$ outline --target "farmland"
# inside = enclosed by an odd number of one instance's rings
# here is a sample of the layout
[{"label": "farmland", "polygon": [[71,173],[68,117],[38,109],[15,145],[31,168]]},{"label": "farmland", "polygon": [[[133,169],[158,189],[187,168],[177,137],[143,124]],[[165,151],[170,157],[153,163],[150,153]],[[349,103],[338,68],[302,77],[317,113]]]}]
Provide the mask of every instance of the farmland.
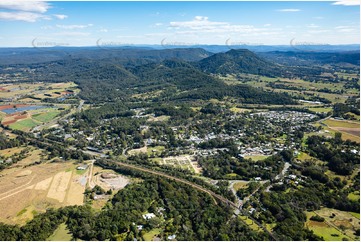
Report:
[{"label": "farmland", "polygon": [[[82,176],[76,174],[75,167],[71,162],[61,163],[45,163],[28,167],[24,169],[23,167],[41,159],[39,150],[34,150],[28,157],[9,168],[0,172],[1,179],[0,182],[0,221],[13,224],[23,224],[30,219],[36,214],[42,212],[51,207],[58,207],[66,205],[79,205],[83,204],[83,193],[85,189],[85,184],[80,183]],[[10,208],[6,205],[13,204]]]},{"label": "farmland", "polygon": [[[359,227],[360,220],[352,216],[350,213],[334,209],[322,208],[323,209],[312,212],[307,212],[307,216],[308,220],[307,219],[306,225],[318,235],[323,237],[326,240],[335,240],[340,241],[344,238],[350,240],[354,240],[356,239],[354,234],[355,230]],[[323,217],[326,220],[323,222],[309,220],[311,216],[313,216],[316,215]]]},{"label": "farmland", "polygon": [[36,121],[43,122],[43,123],[48,122],[54,119],[60,112],[58,111],[49,111],[51,112],[46,112],[32,115],[32,118],[36,120]]}]

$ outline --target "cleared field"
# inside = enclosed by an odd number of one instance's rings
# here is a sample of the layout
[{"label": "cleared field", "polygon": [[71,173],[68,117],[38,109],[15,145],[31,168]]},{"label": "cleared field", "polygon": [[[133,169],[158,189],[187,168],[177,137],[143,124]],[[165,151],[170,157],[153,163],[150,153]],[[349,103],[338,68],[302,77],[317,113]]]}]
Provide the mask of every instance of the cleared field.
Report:
[{"label": "cleared field", "polygon": [[148,156],[152,155],[156,155],[157,156],[161,154],[161,152],[165,150],[165,147],[163,146],[157,146],[153,147],[147,147],[147,152]]},{"label": "cleared field", "polygon": [[[79,90],[74,82],[68,82],[66,83],[23,83],[9,84],[5,84],[1,86],[0,93],[1,97],[6,98],[14,98],[20,100],[25,101],[26,96],[30,95],[35,97],[42,98],[48,98],[50,97],[43,94],[49,94],[53,98],[60,97],[66,95],[66,90],[71,90],[75,93],[79,93]],[[31,102],[37,101],[34,98]]]},{"label": "cleared field", "polygon": [[59,225],[59,226],[54,232],[47,240],[48,241],[68,241],[72,240],[72,236],[70,232],[67,228],[65,223],[63,223]]},{"label": "cleared field", "polygon": [[[345,238],[349,240],[357,240],[354,234],[356,229],[358,229],[360,220],[351,215],[349,212],[342,211],[334,209],[324,208],[313,212],[306,212],[307,218],[306,226],[310,229],[314,231],[315,234],[321,236],[326,240],[341,240]],[[323,222],[318,222],[310,220],[310,217],[316,215],[323,217],[326,220]]]},{"label": "cleared field", "polygon": [[137,149],[133,149],[129,151],[128,152],[129,155],[133,155],[141,153],[147,153],[147,148],[145,145],[144,147]]},{"label": "cleared field", "polygon": [[249,109],[240,108],[236,107],[232,107],[231,109],[230,107],[230,111],[234,112],[235,113],[242,113],[248,111],[252,111]]},{"label": "cleared field", "polygon": [[324,123],[330,127],[334,127],[349,128],[360,129],[360,124],[358,123],[346,121],[335,120],[333,119],[329,119],[323,122]]},{"label": "cleared field", "polygon": [[244,181],[245,182],[241,181],[239,182],[237,182],[233,184],[233,186],[234,190],[238,191],[239,189],[244,188],[248,186],[248,182]]},{"label": "cleared field", "polygon": [[143,235],[143,239],[146,241],[151,241],[153,240],[155,236],[159,235],[161,233],[161,229],[155,228],[157,229],[152,229],[152,230],[148,232]]},{"label": "cleared field", "polygon": [[24,148],[22,147],[16,147],[14,148],[10,148],[2,150],[0,150],[0,156],[4,156],[6,158],[13,155],[21,152]]},{"label": "cleared field", "polygon": [[[80,176],[75,173],[76,165],[69,162],[65,163],[47,163],[28,167],[24,170],[22,167],[39,159],[40,150],[34,150],[30,156],[11,167],[0,172],[0,222],[15,224],[22,224],[31,219],[35,214],[45,212],[47,208],[53,207],[55,208],[67,205],[79,205],[83,204],[83,194],[85,190],[85,184],[81,185],[79,180]],[[31,158],[32,156],[35,160]]]},{"label": "cleared field", "polygon": [[252,155],[248,156],[244,156],[245,159],[250,159],[254,161],[258,161],[266,159],[266,158],[270,156],[268,155]]},{"label": "cleared field", "polygon": [[153,117],[149,117],[147,121],[150,122],[161,122],[168,121],[170,117],[171,116],[161,115],[163,116]]},{"label": "cleared field", "polygon": [[25,120],[18,121],[9,125],[10,128],[16,130],[27,131],[38,125],[39,125],[39,123],[31,119],[23,119]]},{"label": "cleared field", "polygon": [[332,109],[331,107],[313,107],[308,109],[311,111],[321,113],[327,113],[333,110]]},{"label": "cleared field", "polygon": [[71,178],[72,173],[70,172],[60,172],[54,176],[53,180],[47,195],[48,198],[52,198],[58,200],[59,202],[63,202],[65,198],[67,188]]},{"label": "cleared field", "polygon": [[54,119],[60,112],[58,111],[48,111],[50,112],[41,113],[32,115],[32,118],[36,120],[37,121],[45,123],[50,121]]}]

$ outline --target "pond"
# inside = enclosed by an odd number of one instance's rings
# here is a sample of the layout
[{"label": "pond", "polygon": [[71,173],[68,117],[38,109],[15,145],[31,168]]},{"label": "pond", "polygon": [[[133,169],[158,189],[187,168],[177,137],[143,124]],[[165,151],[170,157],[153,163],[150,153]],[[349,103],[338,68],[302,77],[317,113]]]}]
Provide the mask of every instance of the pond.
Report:
[{"label": "pond", "polygon": [[3,112],[7,114],[13,114],[13,113],[25,111],[32,110],[47,108],[49,107],[46,106],[27,106],[23,107],[15,108],[4,109],[0,111]]}]

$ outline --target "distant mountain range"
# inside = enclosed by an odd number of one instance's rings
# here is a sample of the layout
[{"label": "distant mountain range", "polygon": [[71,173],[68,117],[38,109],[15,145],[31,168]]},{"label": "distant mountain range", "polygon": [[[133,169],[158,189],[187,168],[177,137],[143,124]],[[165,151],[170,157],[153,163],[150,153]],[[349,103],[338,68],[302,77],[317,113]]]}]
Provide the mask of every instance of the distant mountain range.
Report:
[{"label": "distant mountain range", "polygon": [[109,58],[117,59],[122,62],[137,59],[141,59],[144,61],[161,61],[167,59],[173,59],[175,58],[187,61],[197,61],[209,57],[215,53],[226,53],[233,49],[238,50],[248,50],[256,53],[265,58],[284,64],[281,58],[275,58],[285,53],[282,58],[290,53],[303,53],[304,59],[313,58],[320,53],[333,53],[354,52],[359,53],[360,49],[360,45],[311,45],[307,46],[277,45],[273,46],[261,45],[257,46],[247,45],[209,45],[187,46],[172,46],[150,45],[140,45],[138,46],[102,47],[74,47],[30,48],[0,48],[0,64],[15,64],[38,63],[59,60],[66,58],[110,59]]}]

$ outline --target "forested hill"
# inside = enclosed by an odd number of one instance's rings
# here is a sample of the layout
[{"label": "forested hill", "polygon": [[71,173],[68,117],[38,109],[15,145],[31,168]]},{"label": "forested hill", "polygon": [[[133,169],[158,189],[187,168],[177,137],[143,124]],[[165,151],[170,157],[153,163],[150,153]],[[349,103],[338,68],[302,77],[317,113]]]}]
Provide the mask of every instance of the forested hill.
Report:
[{"label": "forested hill", "polygon": [[168,100],[191,100],[198,99],[207,100],[213,98],[219,98],[221,99],[227,96],[232,97],[239,98],[246,103],[261,103],[284,104],[293,104],[292,98],[288,95],[283,93],[272,93],[257,89],[247,85],[240,85],[228,86],[222,81],[206,73],[205,73],[186,62],[177,60],[166,60],[158,64],[155,63],[136,67],[129,69],[134,75],[141,79],[142,85],[148,89],[152,88],[154,91],[158,88],[172,87],[182,92],[176,92],[167,97]]},{"label": "forested hill", "polygon": [[106,59],[116,59],[122,63],[129,62],[133,62],[137,60],[141,60],[154,61],[158,62],[167,59],[171,59],[175,58],[187,61],[197,61],[210,56],[214,53],[212,53],[200,48],[193,48],[157,49],[137,47],[114,47],[100,46],[98,47],[69,47],[65,48],[61,47],[45,48],[0,48],[0,63],[8,65],[15,64],[25,64],[40,63],[66,59],[66,58],[99,60]]},{"label": "forested hill", "polygon": [[296,65],[304,65],[309,66],[316,65],[329,64],[346,63],[358,66],[360,65],[360,51],[334,52],[315,52],[307,51],[309,52],[295,51],[289,51],[285,52],[279,51],[268,52],[258,53],[258,55],[270,61],[289,66]]},{"label": "forested hill", "polygon": [[245,73],[261,75],[270,76],[276,76],[281,74],[281,70],[280,67],[270,62],[268,62],[258,56],[254,53],[246,49],[233,49],[225,53],[221,53],[215,54],[207,58],[203,59],[198,62],[197,66],[204,71],[209,73],[220,74],[230,74]]}]

